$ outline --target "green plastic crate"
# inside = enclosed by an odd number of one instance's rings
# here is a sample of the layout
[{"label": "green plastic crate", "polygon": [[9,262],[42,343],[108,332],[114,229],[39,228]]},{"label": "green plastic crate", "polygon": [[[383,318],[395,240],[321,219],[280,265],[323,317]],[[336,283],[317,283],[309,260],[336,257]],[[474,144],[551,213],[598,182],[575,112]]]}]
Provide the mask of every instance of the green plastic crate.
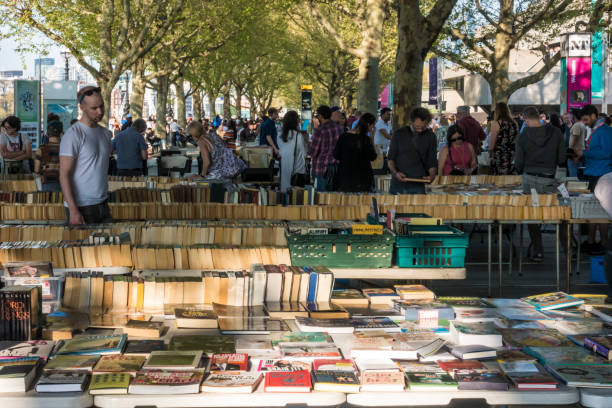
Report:
[{"label": "green plastic crate", "polygon": [[325,266],[331,268],[386,268],[391,267],[395,236],[391,234],[386,233],[381,235],[357,235],[351,234],[329,235],[311,235],[289,234],[287,238],[291,259],[293,266]]},{"label": "green plastic crate", "polygon": [[[418,225],[409,227],[408,235],[404,236],[397,236],[396,241],[397,250],[396,257],[398,266],[408,268],[459,268],[464,267],[465,263],[466,248],[469,246],[469,236],[458,229],[446,225],[436,226],[424,226]],[[427,235],[419,234],[418,232],[428,231]]]}]

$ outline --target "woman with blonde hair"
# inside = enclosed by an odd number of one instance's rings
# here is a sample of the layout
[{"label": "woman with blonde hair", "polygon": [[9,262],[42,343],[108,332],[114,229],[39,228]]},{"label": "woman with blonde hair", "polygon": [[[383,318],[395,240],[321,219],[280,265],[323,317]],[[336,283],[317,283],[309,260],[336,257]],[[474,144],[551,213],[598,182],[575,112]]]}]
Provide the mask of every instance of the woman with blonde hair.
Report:
[{"label": "woman with blonde hair", "polygon": [[490,163],[490,174],[495,175],[511,175],[515,173],[515,169],[513,164],[516,147],[516,141],[519,134],[519,130],[518,126],[514,120],[508,105],[504,102],[498,102],[495,107],[494,116],[491,126],[489,145]]}]

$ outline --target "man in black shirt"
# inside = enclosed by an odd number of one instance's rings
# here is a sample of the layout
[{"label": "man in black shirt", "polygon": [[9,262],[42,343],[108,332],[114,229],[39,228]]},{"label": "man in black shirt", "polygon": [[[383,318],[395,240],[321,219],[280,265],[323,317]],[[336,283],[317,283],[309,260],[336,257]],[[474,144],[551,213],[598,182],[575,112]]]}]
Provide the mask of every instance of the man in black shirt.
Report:
[{"label": "man in black shirt", "polygon": [[426,108],[417,107],[410,114],[411,124],[395,131],[391,140],[388,156],[389,168],[392,174],[389,194],[425,194],[425,183],[405,181],[408,178],[414,178],[423,179],[427,182],[431,182],[435,177],[437,165],[437,138],[429,126],[431,115]]}]

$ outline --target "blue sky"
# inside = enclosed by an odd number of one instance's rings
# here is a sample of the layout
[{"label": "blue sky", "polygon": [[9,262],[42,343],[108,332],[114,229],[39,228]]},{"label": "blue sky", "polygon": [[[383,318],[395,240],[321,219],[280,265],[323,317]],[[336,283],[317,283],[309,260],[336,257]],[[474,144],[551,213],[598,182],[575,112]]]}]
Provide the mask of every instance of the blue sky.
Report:
[{"label": "blue sky", "polygon": [[[33,54],[28,54],[23,56],[15,51],[15,41],[11,39],[0,40],[0,71],[13,70],[24,70],[26,76],[34,76],[34,60],[40,56]],[[61,56],[62,48],[56,45],[53,45],[47,48],[49,54],[44,57],[55,58],[57,65],[59,59],[63,60],[63,57]],[[40,38],[40,42],[48,42],[50,41],[43,36],[36,36]]]}]

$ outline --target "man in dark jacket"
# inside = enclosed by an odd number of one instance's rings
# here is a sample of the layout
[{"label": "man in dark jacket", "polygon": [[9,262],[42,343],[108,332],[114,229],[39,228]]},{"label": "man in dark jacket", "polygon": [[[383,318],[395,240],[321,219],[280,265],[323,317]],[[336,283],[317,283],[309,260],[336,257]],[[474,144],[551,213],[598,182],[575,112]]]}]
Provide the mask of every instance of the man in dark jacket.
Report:
[{"label": "man in dark jacket", "polygon": [[[544,125],[540,122],[538,110],[534,107],[529,107],[524,110],[523,115],[526,125],[524,131],[520,134],[516,145],[515,166],[522,175],[523,193],[530,194],[533,188],[538,194],[554,194],[556,190],[555,175],[557,166],[562,165],[566,159],[566,150],[562,134],[559,129],[548,124]],[[538,262],[543,261],[543,248],[540,225],[529,224],[528,228],[532,245],[531,260]]]},{"label": "man in dark jacket", "polygon": [[[430,182],[434,180],[437,167],[437,138],[429,127],[431,120],[431,113],[425,108],[417,107],[410,114],[411,125],[403,127],[394,132],[390,145],[388,156],[388,163],[392,176],[389,194],[425,194],[425,182]],[[423,179],[424,182],[417,182],[407,181],[411,179]]]}]

